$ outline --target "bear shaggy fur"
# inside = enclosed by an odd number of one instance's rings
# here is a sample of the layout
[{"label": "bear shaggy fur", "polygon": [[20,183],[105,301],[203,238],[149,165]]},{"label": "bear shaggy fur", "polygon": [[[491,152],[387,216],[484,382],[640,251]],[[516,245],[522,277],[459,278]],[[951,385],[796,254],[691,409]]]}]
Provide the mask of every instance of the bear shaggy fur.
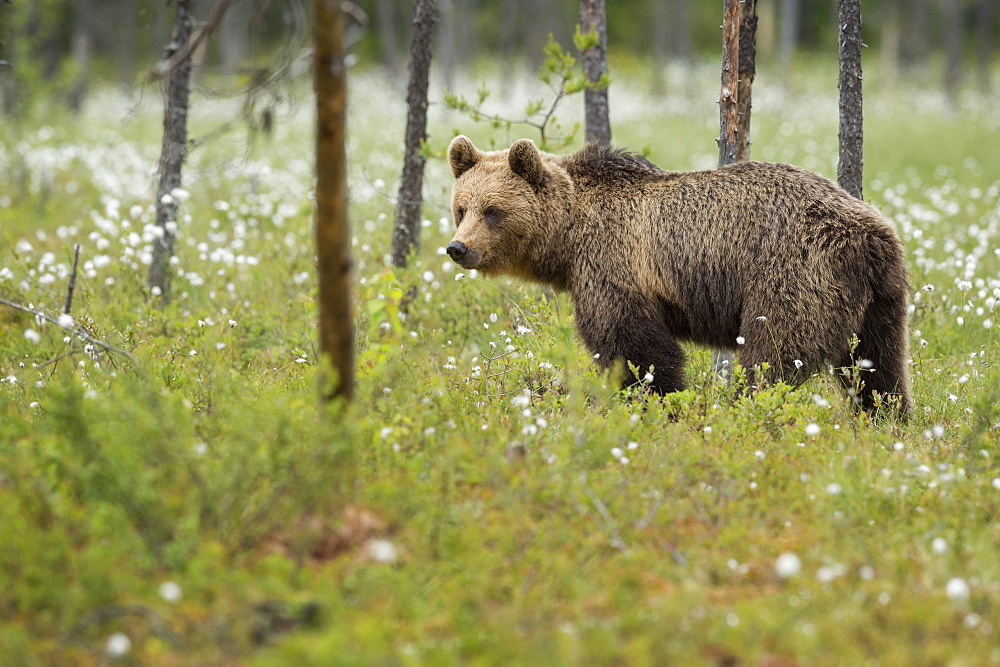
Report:
[{"label": "bear shaggy fur", "polygon": [[[910,407],[907,361],[908,278],[902,246],[892,226],[874,209],[822,176],[785,164],[742,162],[711,171],[667,172],[640,156],[593,144],[567,157],[540,152],[530,140],[521,139],[504,151],[481,152],[463,135],[452,140],[448,153],[455,181],[452,204],[457,231],[446,252],[460,266],[489,275],[511,275],[571,292],[577,331],[604,368],[623,360],[635,365],[642,375],[653,366],[650,388],[662,394],[684,388],[684,356],[679,340],[738,352],[751,384],[781,380],[797,386],[826,365],[863,368],[860,404],[869,411],[888,398],[903,415]],[[850,391],[854,382],[838,374]]]}]

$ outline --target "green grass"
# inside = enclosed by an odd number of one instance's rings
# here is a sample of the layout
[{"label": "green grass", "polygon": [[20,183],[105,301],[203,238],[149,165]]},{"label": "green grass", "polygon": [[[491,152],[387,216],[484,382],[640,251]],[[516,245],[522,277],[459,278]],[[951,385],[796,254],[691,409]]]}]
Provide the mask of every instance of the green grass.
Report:
[{"label": "green grass", "polygon": [[[358,71],[352,82],[350,177],[356,267],[357,398],[350,406],[322,411],[317,406],[311,187],[311,113],[307,95],[278,121],[276,136],[248,150],[239,131],[195,151],[188,166],[172,305],[159,309],[147,299],[144,260],[160,131],[159,106],[150,98],[132,115],[129,100],[103,90],[79,118],[51,108],[0,128],[0,295],[57,315],[65,295],[74,242],[83,246],[73,316],[94,335],[134,354],[140,365],[89,349],[54,326],[0,308],[0,653],[9,664],[90,664],[109,660],[109,639],[121,632],[129,639],[125,662],[178,664],[483,663],[782,663],[983,664],[1000,662],[1000,450],[1000,314],[1000,155],[988,141],[999,130],[988,99],[969,92],[951,109],[936,90],[867,79],[865,196],[893,221],[907,246],[914,289],[911,352],[916,410],[909,424],[873,423],[854,413],[830,378],[820,377],[794,391],[778,385],[749,398],[709,380],[707,351],[690,349],[689,390],[660,400],[621,395],[609,388],[574,335],[570,301],[527,284],[462,277],[438,250],[450,239],[448,169],[441,159],[429,162],[423,250],[407,272],[386,268],[403,130],[403,103],[377,75]],[[715,66],[669,73],[666,97],[650,94],[649,75],[612,82],[614,139],[668,168],[704,168],[716,162]],[[780,78],[757,73],[753,157],[793,162],[832,176],[836,170],[836,72],[805,62]],[[440,151],[456,130],[488,143],[491,134],[432,106],[431,147]],[[206,133],[233,114],[236,106],[195,99],[194,134]],[[782,577],[775,563],[786,552],[798,557],[798,572]],[[499,91],[499,75],[486,71],[498,107],[520,108]],[[571,126],[580,100],[571,97],[562,115]],[[455,84],[472,93],[479,78]]]}]

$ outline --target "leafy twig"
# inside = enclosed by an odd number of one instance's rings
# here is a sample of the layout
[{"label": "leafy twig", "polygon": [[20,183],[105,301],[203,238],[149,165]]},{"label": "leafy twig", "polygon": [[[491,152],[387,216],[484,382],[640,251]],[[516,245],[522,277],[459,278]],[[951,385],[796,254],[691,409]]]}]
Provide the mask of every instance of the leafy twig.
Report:
[{"label": "leafy twig", "polygon": [[109,353],[115,353],[123,356],[132,364],[135,370],[142,372],[142,367],[136,358],[129,352],[111,345],[93,336],[71,318],[57,318],[35,309],[0,297],[0,304],[16,309],[42,319]]}]

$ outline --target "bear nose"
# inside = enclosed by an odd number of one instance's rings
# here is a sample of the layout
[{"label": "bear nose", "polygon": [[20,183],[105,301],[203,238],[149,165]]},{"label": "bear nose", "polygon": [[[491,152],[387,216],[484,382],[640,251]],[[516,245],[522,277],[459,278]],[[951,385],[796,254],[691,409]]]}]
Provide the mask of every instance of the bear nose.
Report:
[{"label": "bear nose", "polygon": [[462,243],[457,241],[453,241],[447,246],[446,250],[447,254],[455,261],[461,261],[468,253],[468,247]]}]

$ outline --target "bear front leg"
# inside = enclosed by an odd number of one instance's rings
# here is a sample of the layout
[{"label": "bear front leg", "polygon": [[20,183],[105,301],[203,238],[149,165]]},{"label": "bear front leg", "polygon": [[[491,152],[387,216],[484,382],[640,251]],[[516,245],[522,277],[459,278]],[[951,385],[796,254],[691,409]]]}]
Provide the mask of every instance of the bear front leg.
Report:
[{"label": "bear front leg", "polygon": [[[654,301],[636,291],[627,290],[618,286],[605,284],[600,286],[585,286],[573,292],[577,330],[588,349],[596,355],[598,363],[606,370],[619,360],[634,364],[638,370],[639,378],[634,377],[626,366],[623,386],[643,385],[660,394],[682,390],[684,386],[684,355],[681,347],[668,330],[662,310]],[[653,365],[651,382],[644,379]]]}]

